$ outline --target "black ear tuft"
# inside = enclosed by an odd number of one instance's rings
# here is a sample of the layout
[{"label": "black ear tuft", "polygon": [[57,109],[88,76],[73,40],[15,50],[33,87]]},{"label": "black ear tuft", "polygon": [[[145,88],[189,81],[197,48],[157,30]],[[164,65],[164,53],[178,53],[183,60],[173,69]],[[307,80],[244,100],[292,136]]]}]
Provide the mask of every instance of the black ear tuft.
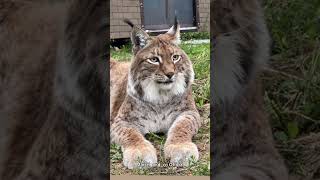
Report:
[{"label": "black ear tuft", "polygon": [[174,21],[174,31],[176,32],[179,24],[178,19],[176,14]]},{"label": "black ear tuft", "polygon": [[129,25],[129,27],[130,25],[132,29],[134,26],[134,24],[128,19],[124,19],[123,21]]},{"label": "black ear tuft", "polygon": [[141,49],[145,47],[148,43],[149,38],[150,38],[148,34],[143,30],[135,25],[129,20],[127,19],[122,20],[131,27],[132,27],[131,36],[131,41],[133,45],[133,53],[135,54]]},{"label": "black ear tuft", "polygon": [[167,33],[168,34],[171,36],[172,36],[172,41],[173,43],[178,45],[179,44],[181,43],[180,34],[180,27],[177,16],[175,16],[174,24],[169,30]]}]

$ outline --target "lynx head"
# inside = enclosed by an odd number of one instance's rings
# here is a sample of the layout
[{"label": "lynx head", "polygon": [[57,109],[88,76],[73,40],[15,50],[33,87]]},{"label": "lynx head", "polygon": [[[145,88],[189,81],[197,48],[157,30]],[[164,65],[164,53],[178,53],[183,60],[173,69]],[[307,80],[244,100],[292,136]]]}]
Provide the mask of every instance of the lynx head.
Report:
[{"label": "lynx head", "polygon": [[192,64],[185,52],[178,46],[180,42],[180,27],[176,18],[174,25],[168,32],[157,36],[150,36],[142,29],[134,25],[130,21],[126,20],[124,21],[132,27],[131,40],[134,48],[132,49],[134,57],[132,59],[128,80],[128,94],[129,94],[147,101],[154,103],[164,103],[176,96],[183,95],[194,80],[194,74]]}]

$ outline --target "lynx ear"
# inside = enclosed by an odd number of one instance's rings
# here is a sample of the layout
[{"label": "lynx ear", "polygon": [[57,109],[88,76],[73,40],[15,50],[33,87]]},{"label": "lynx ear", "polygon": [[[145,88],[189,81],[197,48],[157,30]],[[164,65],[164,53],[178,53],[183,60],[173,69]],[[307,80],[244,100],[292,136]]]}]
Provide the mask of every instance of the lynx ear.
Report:
[{"label": "lynx ear", "polygon": [[180,27],[179,23],[177,19],[177,17],[175,17],[175,21],[174,24],[169,30],[166,34],[169,34],[172,38],[171,42],[172,41],[174,44],[178,44],[177,45],[181,43],[180,34]]},{"label": "lynx ear", "polygon": [[128,25],[132,27],[131,36],[131,41],[133,45],[133,53],[136,54],[139,50],[143,48],[147,45],[149,40],[150,40],[150,37],[145,31],[138,27],[133,24],[130,20],[126,19],[123,21],[128,24]]}]

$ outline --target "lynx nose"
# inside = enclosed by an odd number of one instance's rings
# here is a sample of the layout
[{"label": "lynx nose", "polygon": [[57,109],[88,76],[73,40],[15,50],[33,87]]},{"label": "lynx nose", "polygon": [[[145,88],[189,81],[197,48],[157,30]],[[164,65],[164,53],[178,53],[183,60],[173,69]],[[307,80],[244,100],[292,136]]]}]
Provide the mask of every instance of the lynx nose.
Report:
[{"label": "lynx nose", "polygon": [[165,75],[170,79],[173,77],[174,73],[175,72],[170,72]]}]

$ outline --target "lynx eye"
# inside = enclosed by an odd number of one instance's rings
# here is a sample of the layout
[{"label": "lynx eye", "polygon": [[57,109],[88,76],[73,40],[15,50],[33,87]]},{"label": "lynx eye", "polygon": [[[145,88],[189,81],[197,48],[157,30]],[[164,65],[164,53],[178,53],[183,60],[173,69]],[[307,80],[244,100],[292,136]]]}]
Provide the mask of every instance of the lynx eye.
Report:
[{"label": "lynx eye", "polygon": [[176,54],[174,55],[172,55],[172,60],[174,63],[178,62],[181,58],[181,56]]},{"label": "lynx eye", "polygon": [[153,57],[146,60],[148,61],[148,62],[152,64],[157,64],[157,66],[160,62],[159,58],[157,57]]}]

